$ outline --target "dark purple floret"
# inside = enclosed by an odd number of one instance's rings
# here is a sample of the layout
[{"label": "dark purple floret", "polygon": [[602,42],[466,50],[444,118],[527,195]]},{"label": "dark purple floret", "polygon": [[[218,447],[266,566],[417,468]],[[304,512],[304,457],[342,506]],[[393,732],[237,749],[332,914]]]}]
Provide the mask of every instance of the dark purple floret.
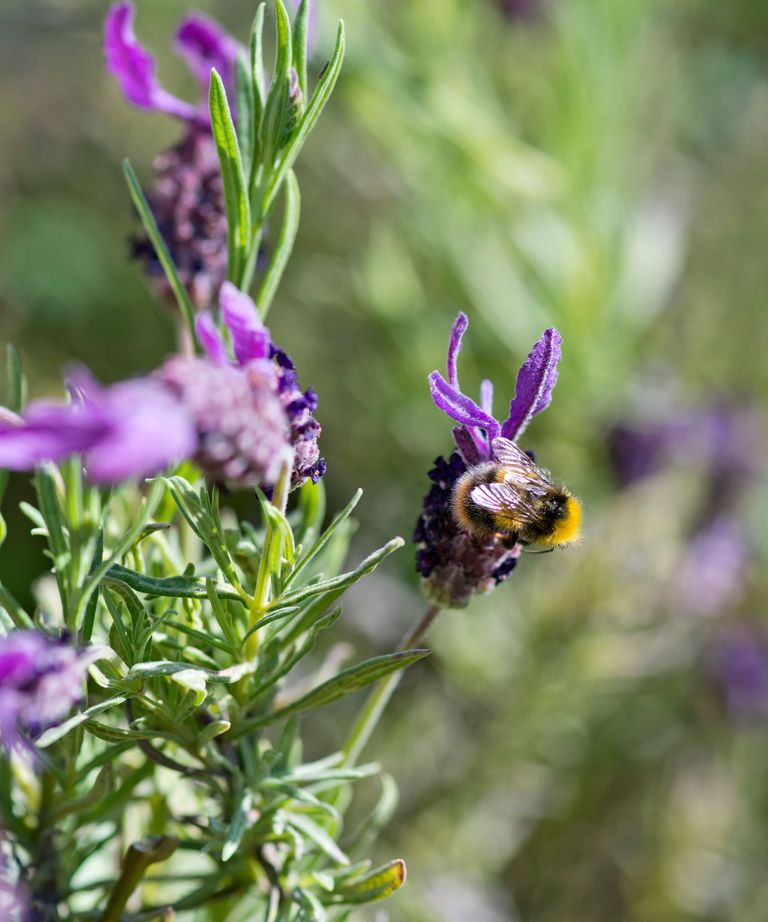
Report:
[{"label": "dark purple floret", "polygon": [[292,489],[302,484],[309,478],[314,484],[324,475],[326,468],[325,460],[320,457],[318,443],[321,427],[313,415],[317,407],[318,399],[315,390],[310,388],[303,392],[299,389],[294,364],[286,353],[273,345],[270,351],[277,368],[279,395],[289,421],[290,433],[290,441],[295,453],[291,485]]},{"label": "dark purple floret", "polygon": [[425,594],[433,601],[445,607],[465,607],[474,595],[486,593],[505,580],[516,566],[520,552],[519,548],[508,549],[496,538],[479,537],[463,530],[454,519],[451,498],[455,483],[468,469],[457,451],[448,458],[438,457],[428,475],[433,483],[423,502],[423,509],[416,526],[413,537],[417,546],[416,567],[421,576]]}]

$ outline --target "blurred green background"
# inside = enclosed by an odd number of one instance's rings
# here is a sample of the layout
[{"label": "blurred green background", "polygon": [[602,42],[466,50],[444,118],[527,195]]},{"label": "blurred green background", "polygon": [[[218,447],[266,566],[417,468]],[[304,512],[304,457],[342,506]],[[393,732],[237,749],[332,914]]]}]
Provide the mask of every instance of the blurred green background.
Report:
[{"label": "blurred green background", "polygon": [[[445,613],[430,635],[435,655],[408,675],[369,750],[399,782],[402,801],[378,857],[405,856],[411,882],[391,903],[360,917],[380,922],[680,922],[714,920],[762,922],[768,917],[768,654],[764,416],[768,391],[768,6],[761,0],[387,0],[321,0],[312,72],[322,68],[339,15],[348,28],[348,54],[339,87],[298,164],[304,209],[297,247],[269,321],[274,335],[318,392],[331,509],[363,485],[355,554],[414,527],[433,457],[450,450],[450,425],[430,403],[425,375],[443,362],[449,327],[459,308],[471,317],[460,369],[465,389],[494,379],[498,414],[513,392],[516,370],[543,328],[555,324],[564,336],[564,357],[552,407],[525,434],[526,445],[583,498],[586,539],[575,549],[524,559],[508,583],[466,611]],[[172,120],[130,109],[103,70],[99,29],[107,4],[90,0],[3,0],[0,11],[0,338],[19,345],[34,394],[59,393],[61,366],[80,360],[106,381],[152,369],[174,345],[173,317],[155,304],[126,241],[135,226],[119,165],[127,155],[147,183],[153,157],[179,135]],[[364,653],[391,648],[422,606],[410,547],[350,599],[345,616],[349,638]],[[186,7],[176,0],[138,2],[137,34],[156,51],[165,85],[182,96],[196,91],[168,41]],[[27,477],[14,477],[5,512],[18,536],[3,547],[0,574],[19,597],[45,564],[15,506],[28,495]],[[198,3],[242,38],[248,33],[252,3]],[[318,752],[337,747],[351,714],[338,708],[315,725]]]}]

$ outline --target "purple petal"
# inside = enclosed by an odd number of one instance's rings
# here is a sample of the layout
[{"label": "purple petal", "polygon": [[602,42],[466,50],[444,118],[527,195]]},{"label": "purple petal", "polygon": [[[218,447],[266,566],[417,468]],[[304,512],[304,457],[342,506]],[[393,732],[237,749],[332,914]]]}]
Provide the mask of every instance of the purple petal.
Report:
[{"label": "purple petal", "polygon": [[238,44],[217,22],[198,12],[191,14],[182,21],[176,34],[176,49],[185,60],[196,79],[206,93],[209,87],[211,69],[215,68],[223,80],[230,103],[234,102],[235,80],[235,64],[239,48]]},{"label": "purple petal", "polygon": [[155,62],[151,54],[137,41],[133,29],[134,7],[128,0],[111,6],[105,20],[104,31],[104,49],[108,71],[114,76],[127,100],[138,107],[146,110],[163,112],[190,121],[197,121],[201,118],[196,108],[165,91],[155,76]]},{"label": "purple petal", "polygon": [[468,317],[461,311],[457,317],[452,327],[447,358],[447,375],[448,381],[454,388],[458,389],[457,359],[461,348],[462,337],[468,326]]},{"label": "purple petal", "polygon": [[229,360],[226,346],[213,318],[208,312],[200,312],[195,319],[195,331],[198,339],[209,358],[217,364],[227,364]]},{"label": "purple petal", "polygon": [[461,456],[467,465],[473,465],[490,459],[491,455],[489,444],[483,435],[476,430],[472,430],[461,426],[453,428],[452,432],[456,446]]},{"label": "purple petal", "polygon": [[269,358],[271,341],[268,329],[263,324],[252,299],[229,282],[222,284],[219,301],[222,320],[230,331],[237,360],[242,365],[254,359]]},{"label": "purple petal", "polygon": [[501,435],[515,442],[524,431],[533,416],[545,409],[550,403],[553,389],[557,380],[557,365],[561,357],[562,337],[555,328],[548,328],[541,336],[518,373],[515,396],[510,405],[509,416],[502,426]]},{"label": "purple petal", "polygon": [[81,406],[40,402],[29,405],[21,424],[11,425],[0,422],[0,468],[15,470],[28,470],[45,460],[57,460],[71,454],[84,451],[96,442],[107,430],[107,422],[97,409],[86,409]]},{"label": "purple petal", "polygon": [[194,424],[186,408],[161,383],[146,379],[138,379],[118,384],[101,392],[100,397],[111,420],[111,427],[86,454],[85,461],[89,477],[96,482],[109,483],[150,476],[193,454],[197,446],[197,437]]},{"label": "purple petal", "polygon": [[473,401],[448,383],[439,372],[435,371],[429,377],[430,390],[434,404],[451,418],[465,426],[483,429],[490,440],[498,436],[500,431],[499,423],[492,417],[487,414]]}]

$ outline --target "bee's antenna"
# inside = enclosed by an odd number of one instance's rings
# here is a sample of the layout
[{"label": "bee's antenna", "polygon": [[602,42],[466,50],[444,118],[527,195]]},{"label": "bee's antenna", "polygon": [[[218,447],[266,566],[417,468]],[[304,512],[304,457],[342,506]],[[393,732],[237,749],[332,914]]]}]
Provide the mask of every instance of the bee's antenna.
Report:
[{"label": "bee's antenna", "polygon": [[551,547],[545,550],[528,550],[523,548],[521,552],[533,555],[545,554],[553,552],[557,548]]}]

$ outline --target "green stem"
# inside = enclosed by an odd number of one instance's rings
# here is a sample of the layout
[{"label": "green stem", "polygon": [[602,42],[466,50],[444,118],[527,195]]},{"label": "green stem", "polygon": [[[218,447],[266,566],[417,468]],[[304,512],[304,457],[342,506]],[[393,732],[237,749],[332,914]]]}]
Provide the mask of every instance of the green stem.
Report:
[{"label": "green stem", "polygon": [[[374,687],[363,707],[342,750],[344,757],[343,765],[349,767],[355,764],[376,727],[387,704],[398,685],[403,674],[402,670],[392,674]],[[405,635],[397,650],[414,649],[425,635],[442,609],[436,604],[432,604],[411,631]]]},{"label": "green stem", "polygon": [[100,922],[119,922],[121,914],[128,900],[140,882],[146,870],[151,864],[166,860],[176,849],[178,842],[174,837],[162,836],[156,839],[147,838],[132,844],[125,855],[122,872],[111,894],[106,907],[100,918]]}]

